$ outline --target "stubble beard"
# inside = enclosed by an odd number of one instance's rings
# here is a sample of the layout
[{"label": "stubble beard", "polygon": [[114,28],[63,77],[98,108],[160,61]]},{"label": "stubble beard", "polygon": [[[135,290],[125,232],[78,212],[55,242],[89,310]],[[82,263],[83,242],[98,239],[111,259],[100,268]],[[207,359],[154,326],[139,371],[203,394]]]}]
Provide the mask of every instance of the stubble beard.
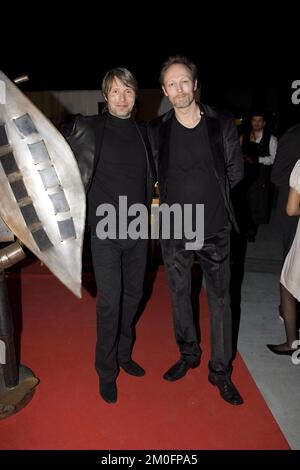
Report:
[{"label": "stubble beard", "polygon": [[177,108],[185,108],[189,106],[193,101],[194,98],[189,95],[181,95],[183,96],[178,96],[174,98],[173,103],[174,107]]}]

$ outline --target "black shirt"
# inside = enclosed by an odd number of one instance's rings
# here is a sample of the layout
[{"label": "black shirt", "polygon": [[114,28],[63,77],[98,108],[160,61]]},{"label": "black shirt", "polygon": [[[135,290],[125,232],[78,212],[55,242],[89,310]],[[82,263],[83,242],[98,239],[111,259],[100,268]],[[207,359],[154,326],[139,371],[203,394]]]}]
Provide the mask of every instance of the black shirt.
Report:
[{"label": "black shirt", "polygon": [[[193,128],[187,128],[179,123],[174,115],[171,131],[170,154],[168,180],[167,199],[167,204],[179,203],[180,205],[187,204],[204,204],[204,233],[205,237],[215,234],[224,227],[227,219],[224,202],[221,193],[214,171],[213,162],[213,157],[209,142],[205,117],[204,115],[197,126]],[[193,231],[195,228],[195,212],[194,210],[193,225]]]},{"label": "black shirt", "polygon": [[119,205],[119,196],[127,196],[127,200],[128,208],[131,204],[138,203],[145,203],[146,193],[146,152],[143,143],[133,119],[121,119],[108,114],[106,122],[102,146],[99,159],[90,190],[88,194],[88,205],[89,221],[91,225],[95,225],[100,219],[96,214],[96,210],[99,205],[105,203],[111,203],[117,210]]}]

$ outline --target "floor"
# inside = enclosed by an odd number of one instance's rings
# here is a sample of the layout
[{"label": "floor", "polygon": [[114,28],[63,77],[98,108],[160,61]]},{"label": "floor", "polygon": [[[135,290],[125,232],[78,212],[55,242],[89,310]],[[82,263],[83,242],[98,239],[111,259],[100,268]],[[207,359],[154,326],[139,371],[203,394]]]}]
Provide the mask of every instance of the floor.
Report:
[{"label": "floor", "polygon": [[269,224],[260,226],[256,242],[248,244],[246,256],[245,275],[242,290],[241,319],[238,348],[251,374],[264,397],[269,407],[292,449],[300,449],[300,365],[293,364],[289,356],[277,356],[271,353],[266,347],[266,343],[275,343],[283,341],[285,336],[283,324],[279,317],[278,311],[279,297],[279,280],[281,265],[281,243],[279,229],[273,213]]},{"label": "floor", "polygon": [[248,243],[246,255],[245,274],[242,290],[241,319],[238,346],[239,351],[265,399],[270,409],[283,432],[292,449],[300,449],[300,364],[294,365],[290,356],[280,356],[272,354],[266,347],[267,343],[278,343],[283,342],[285,338],[284,327],[278,313],[279,297],[279,280],[281,265],[281,242],[276,217],[272,213],[270,223],[259,227],[258,235],[255,243]]}]

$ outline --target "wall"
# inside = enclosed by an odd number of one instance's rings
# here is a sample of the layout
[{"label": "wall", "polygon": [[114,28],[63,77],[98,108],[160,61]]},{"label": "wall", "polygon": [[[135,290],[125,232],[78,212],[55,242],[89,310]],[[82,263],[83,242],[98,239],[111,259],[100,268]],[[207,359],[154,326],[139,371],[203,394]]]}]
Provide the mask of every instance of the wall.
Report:
[{"label": "wall", "polygon": [[[95,90],[80,90],[76,91],[36,91],[26,92],[27,97],[58,127],[64,120],[67,114],[78,114],[89,115],[98,114],[101,105],[104,101],[101,91]],[[137,104],[138,118],[143,121],[147,121],[155,117],[160,113],[161,114],[162,94],[161,89],[146,89],[140,90]]]}]

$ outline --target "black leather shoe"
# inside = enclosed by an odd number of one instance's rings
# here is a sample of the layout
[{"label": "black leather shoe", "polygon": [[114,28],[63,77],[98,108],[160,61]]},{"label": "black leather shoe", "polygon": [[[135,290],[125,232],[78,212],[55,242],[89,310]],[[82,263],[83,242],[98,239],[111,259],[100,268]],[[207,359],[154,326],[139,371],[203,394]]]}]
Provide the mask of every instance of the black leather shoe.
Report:
[{"label": "black leather shoe", "polygon": [[269,349],[269,350],[275,354],[280,355],[285,355],[292,356],[292,355],[296,350],[297,349],[292,349],[282,350],[278,349],[278,346],[276,345],[268,344],[266,345]]},{"label": "black leather shoe", "polygon": [[211,384],[217,386],[219,390],[221,396],[224,400],[233,405],[240,405],[244,403],[243,399],[229,377],[225,375],[221,375],[217,377],[214,375],[209,374],[208,379]]},{"label": "black leather shoe", "polygon": [[199,364],[200,362],[199,360],[194,362],[188,362],[183,359],[181,359],[171,367],[163,376],[164,379],[168,381],[175,381],[185,376],[188,370],[192,368],[192,369],[196,368]]},{"label": "black leather shoe", "polygon": [[109,403],[113,403],[117,402],[117,389],[116,382],[105,382],[100,379],[99,382],[99,392],[105,402]]},{"label": "black leather shoe", "polygon": [[138,364],[135,361],[131,360],[125,363],[120,363],[120,367],[127,373],[134,376],[140,377],[145,375],[145,370]]}]

